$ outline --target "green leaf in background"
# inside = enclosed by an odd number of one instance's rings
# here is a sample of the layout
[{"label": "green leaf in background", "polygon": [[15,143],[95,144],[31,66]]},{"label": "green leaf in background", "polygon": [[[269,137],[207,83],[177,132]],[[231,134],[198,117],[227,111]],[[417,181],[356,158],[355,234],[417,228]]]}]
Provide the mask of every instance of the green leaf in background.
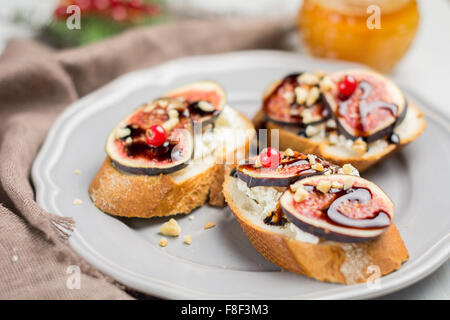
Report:
[{"label": "green leaf in background", "polygon": [[[52,44],[57,47],[70,47],[88,44],[94,42],[104,39],[122,32],[127,29],[151,25],[169,20],[168,16],[162,13],[155,15],[145,15],[134,21],[129,21],[119,22],[106,15],[84,14],[82,12],[81,25],[81,29],[68,29],[66,23],[66,19],[54,19],[50,24],[43,28],[43,38]],[[147,3],[153,3],[158,4],[162,7],[164,1],[147,1]]]}]

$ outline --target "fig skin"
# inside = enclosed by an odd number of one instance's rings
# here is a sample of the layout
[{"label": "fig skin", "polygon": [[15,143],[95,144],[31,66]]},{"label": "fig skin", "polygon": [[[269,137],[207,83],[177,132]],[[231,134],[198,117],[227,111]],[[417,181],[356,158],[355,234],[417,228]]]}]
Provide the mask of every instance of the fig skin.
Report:
[{"label": "fig skin", "polygon": [[304,174],[298,175],[299,174],[291,175],[284,177],[277,177],[277,176],[260,178],[246,174],[239,170],[235,173],[237,173],[237,177],[246,183],[249,188],[258,186],[279,187],[287,187],[298,180],[304,178],[316,175],[321,175],[324,173],[315,171],[308,174]]},{"label": "fig skin", "polygon": [[[284,152],[280,152],[282,156],[282,160],[279,166],[275,169],[265,168],[263,169],[267,171],[272,170],[269,174],[260,174],[259,177],[257,172],[251,172],[252,169],[256,170],[259,169],[253,166],[247,169],[241,167],[245,165],[253,165],[249,162],[243,165],[239,165],[236,170],[235,176],[245,182],[249,188],[258,186],[279,187],[288,187],[297,180],[317,175],[323,175],[327,172],[334,173],[339,169],[339,167],[319,158],[315,158],[317,162],[323,165],[324,169],[323,171],[319,171],[312,168],[307,159],[307,156],[298,152],[295,153],[295,157],[286,157]],[[308,164],[310,166],[298,172],[279,172],[280,166],[284,166],[288,168],[295,168],[294,164],[301,161]],[[283,161],[291,161],[287,162],[283,163]],[[244,172],[246,169],[248,173]]]},{"label": "fig skin", "polygon": [[[391,225],[394,214],[394,205],[387,195],[377,186],[373,183],[360,177],[345,175],[332,175],[325,178],[333,181],[339,179],[352,179],[353,183],[358,181],[373,194],[375,193],[381,197],[389,209],[387,213],[389,216],[390,221],[389,225],[377,228],[368,228],[364,229],[360,228],[350,227],[342,225],[336,225],[325,220],[303,216],[300,212],[296,212],[292,205],[293,199],[293,194],[291,190],[287,189],[280,198],[280,205],[284,214],[288,220],[302,230],[331,241],[344,242],[364,242],[373,240],[379,236]],[[312,177],[300,180],[301,185],[305,185],[313,182],[317,177]]]},{"label": "fig skin", "polygon": [[173,172],[178,171],[188,166],[187,162],[177,164],[166,168],[162,167],[132,167],[123,165],[118,161],[111,159],[113,166],[121,171],[132,174],[139,175],[144,175],[153,176],[163,174],[168,174]]}]

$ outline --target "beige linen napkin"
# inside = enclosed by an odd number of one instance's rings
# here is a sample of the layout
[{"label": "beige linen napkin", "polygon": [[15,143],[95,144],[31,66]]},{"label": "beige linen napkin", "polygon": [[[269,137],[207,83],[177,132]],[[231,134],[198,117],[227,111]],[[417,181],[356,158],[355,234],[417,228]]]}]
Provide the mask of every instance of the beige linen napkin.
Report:
[{"label": "beige linen napkin", "polygon": [[[0,59],[0,231],[0,299],[127,299],[132,298],[106,277],[83,261],[67,244],[66,239],[76,225],[71,219],[59,217],[45,211],[35,202],[33,186],[30,180],[30,168],[48,129],[59,113],[72,102],[126,72],[151,66],[176,57],[257,48],[273,48],[292,25],[289,21],[216,20],[212,21],[184,21],[131,31],[100,43],[69,50],[55,51],[39,43],[29,40],[11,40]],[[66,282],[71,280],[67,267],[77,264],[82,270],[80,289],[69,289]]]}]

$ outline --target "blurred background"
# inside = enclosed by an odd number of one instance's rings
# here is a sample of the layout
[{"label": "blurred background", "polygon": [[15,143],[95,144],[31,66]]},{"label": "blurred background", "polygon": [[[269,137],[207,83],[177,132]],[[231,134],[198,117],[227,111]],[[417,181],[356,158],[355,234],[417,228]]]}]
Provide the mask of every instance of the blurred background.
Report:
[{"label": "blurred background", "polygon": [[[0,8],[0,54],[9,39],[15,37],[33,38],[59,49],[84,45],[102,40],[128,29],[165,23],[175,23],[183,19],[214,19],[236,17],[244,17],[264,19],[283,19],[292,21],[292,30],[286,32],[282,49],[330,59],[340,59],[361,62],[389,75],[408,89],[450,116],[450,108],[447,97],[450,69],[450,43],[448,35],[450,31],[450,0],[220,0],[9,0],[2,0]],[[450,298],[450,263],[448,262],[431,276],[408,289],[395,294],[396,298]],[[68,30],[66,23],[68,17],[67,8],[72,5],[77,5],[81,11],[80,29]]]},{"label": "blurred background", "polygon": [[[364,63],[386,73],[396,76],[397,80],[414,80],[430,99],[437,104],[445,101],[446,81],[434,82],[436,75],[448,75],[450,71],[448,60],[450,53],[450,44],[447,34],[450,30],[450,0],[245,0],[83,0],[3,0],[0,9],[0,53],[9,38],[16,37],[34,37],[56,48],[72,47],[92,43],[121,32],[127,29],[164,23],[175,23],[181,19],[213,19],[233,17],[248,17],[264,19],[274,18],[292,20],[293,30],[286,33],[283,49],[306,53],[325,58],[350,60]],[[66,25],[67,7],[74,4],[81,8],[81,29],[69,30]],[[377,28],[376,12],[370,6],[376,4],[381,10],[381,25]],[[450,107],[446,111],[450,115]]]}]

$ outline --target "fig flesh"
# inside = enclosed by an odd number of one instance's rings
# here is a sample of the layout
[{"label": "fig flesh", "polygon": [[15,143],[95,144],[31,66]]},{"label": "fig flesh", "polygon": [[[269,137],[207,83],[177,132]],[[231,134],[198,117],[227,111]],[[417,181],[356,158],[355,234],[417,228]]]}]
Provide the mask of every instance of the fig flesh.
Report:
[{"label": "fig flesh", "polygon": [[194,122],[201,123],[203,125],[212,123],[215,121],[222,111],[227,102],[224,89],[217,83],[210,81],[201,81],[199,82],[194,82],[178,88],[166,94],[166,96],[177,99],[185,105],[186,109],[186,113]]},{"label": "fig flesh", "polygon": [[[375,184],[361,177],[337,174],[337,175],[309,177],[298,181],[283,193],[279,201],[283,212],[287,219],[299,228],[328,240],[343,242],[361,242],[371,240],[381,235],[391,224],[394,214],[394,205],[388,196]],[[308,194],[296,199],[296,194],[300,188]]]},{"label": "fig flesh", "polygon": [[379,74],[368,70],[351,70],[333,73],[329,75],[332,80],[337,83],[347,76],[353,77],[357,82],[357,89],[348,97],[342,97],[337,91],[324,93],[324,103],[331,111],[336,121],[339,132],[348,138],[354,140],[362,138],[367,142],[371,142],[391,135],[395,127],[404,119],[407,109],[407,102],[401,90],[391,81]]},{"label": "fig flesh", "polygon": [[[313,125],[321,123],[330,118],[330,112],[324,105],[322,101],[322,94],[319,89],[319,84],[303,83],[299,80],[304,73],[294,73],[285,77],[271,86],[265,94],[263,100],[263,110],[268,120],[281,125],[292,125],[304,127],[307,125]],[[308,105],[307,96],[311,90],[315,90],[318,94],[314,102]]]},{"label": "fig flesh", "polygon": [[[106,152],[111,159],[114,166],[122,171],[134,174],[151,175],[167,174],[184,168],[192,158],[194,149],[193,128],[191,119],[184,114],[184,107],[178,99],[162,98],[144,105],[136,110],[119,124],[110,134],[107,141]],[[145,137],[147,130],[153,125],[162,125],[167,132],[167,139],[161,146],[153,147],[148,144]]]},{"label": "fig flesh", "polygon": [[327,173],[335,173],[339,168],[319,158],[315,157],[314,163],[311,162],[307,155],[294,151],[290,157],[284,152],[280,152],[281,156],[280,164],[274,168],[268,168],[258,165],[257,156],[248,160],[243,164],[237,166],[236,171],[237,177],[245,182],[249,188],[257,186],[287,187],[294,182],[299,179],[315,175],[321,175]]}]

